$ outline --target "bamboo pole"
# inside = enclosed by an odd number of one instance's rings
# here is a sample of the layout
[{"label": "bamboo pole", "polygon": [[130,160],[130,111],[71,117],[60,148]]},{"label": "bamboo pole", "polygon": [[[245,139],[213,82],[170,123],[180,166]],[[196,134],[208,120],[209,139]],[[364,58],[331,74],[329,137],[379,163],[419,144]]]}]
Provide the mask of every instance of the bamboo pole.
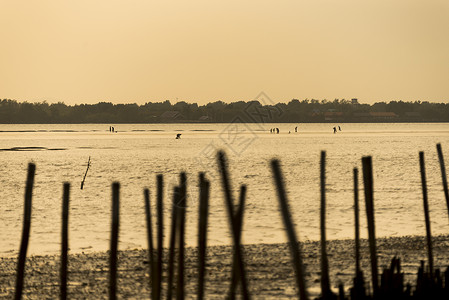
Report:
[{"label": "bamboo pole", "polygon": [[371,263],[371,268],[372,282],[374,297],[376,297],[378,293],[378,272],[377,259],[376,248],[375,225],[374,210],[373,187],[372,156],[362,157],[362,162],[364,183],[364,187],[365,201],[368,229],[369,243]]},{"label": "bamboo pole", "polygon": [[83,179],[81,183],[81,190],[83,189],[86,177],[89,169],[91,165],[90,158],[90,157],[89,155],[87,166],[87,168],[84,175]]},{"label": "bamboo pole", "polygon": [[167,291],[167,298],[168,300],[172,299],[173,290],[174,268],[174,262],[176,243],[176,237],[179,233],[177,224],[178,214],[178,208],[180,196],[180,187],[174,187],[173,197],[172,204],[172,210],[171,229],[169,245],[169,253],[168,268]]},{"label": "bamboo pole", "polygon": [[419,152],[420,171],[421,175],[422,189],[423,197],[423,201],[425,220],[426,232],[427,242],[429,266],[429,271],[432,280],[433,278],[433,261],[432,244],[432,240],[430,222],[429,210],[428,199],[426,179],[425,165],[424,156],[424,152]]},{"label": "bamboo pole", "polygon": [[26,257],[29,239],[30,230],[31,222],[32,200],[32,194],[34,182],[35,172],[36,167],[34,163],[29,163],[28,167],[28,171],[25,191],[24,214],[24,218],[21,243],[18,260],[17,273],[16,285],[15,290],[15,300],[22,299],[23,285],[25,273],[25,267]]},{"label": "bamboo pole", "polygon": [[147,233],[148,245],[149,264],[150,276],[151,298],[154,299],[154,291],[151,287],[152,287],[152,283],[154,280],[154,247],[153,243],[152,222],[151,210],[150,199],[150,194],[149,189],[144,189],[145,214],[146,216]]},{"label": "bamboo pole", "polygon": [[325,164],[326,152],[321,150],[320,171],[320,191],[321,195],[320,216],[320,225],[321,247],[321,289],[322,297],[325,299],[329,297],[331,293],[330,288],[329,270],[328,263],[326,247],[326,211],[325,186],[326,182],[325,181]]},{"label": "bamboo pole", "polygon": [[208,211],[209,209],[209,197],[210,183],[205,177],[205,173],[200,173],[199,176],[199,213],[198,254],[198,286],[197,299],[200,300],[204,298],[204,283],[206,260],[207,238]]},{"label": "bamboo pole", "polygon": [[449,215],[449,196],[448,185],[447,180],[446,171],[443,153],[442,152],[442,148],[440,143],[437,144],[437,149],[440,165],[441,172],[442,176],[442,181],[444,193],[448,211],[448,217]]},{"label": "bamboo pole", "polygon": [[354,167],[353,171],[354,185],[354,206],[355,228],[355,247],[356,269],[356,278],[360,273],[361,269],[360,268],[360,241],[359,208],[359,201],[358,180],[358,169]]},{"label": "bamboo pole", "polygon": [[280,208],[282,215],[284,224],[289,241],[294,268],[296,275],[297,290],[299,299],[304,300],[308,299],[305,281],[305,277],[304,272],[302,258],[295,231],[291,217],[283,179],[282,174],[280,167],[279,161],[275,159],[271,160],[271,165],[274,176],[274,182],[277,189]]},{"label": "bamboo pole", "polygon": [[[234,203],[231,191],[230,185],[230,181],[227,169],[227,163],[224,151],[218,151],[218,158],[219,168],[221,175],[223,188],[225,196],[225,200],[230,224],[233,240],[235,257],[238,263],[238,271],[242,286],[242,296],[245,300],[250,298],[248,291],[246,278],[245,269],[243,261],[243,255],[242,250],[240,246],[239,235],[237,225],[234,219],[235,214],[234,213],[233,205]],[[230,295],[231,298],[234,295]]]},{"label": "bamboo pole", "polygon": [[156,269],[156,275],[153,281],[154,296],[154,300],[159,300],[161,297],[162,275],[162,270],[163,248],[163,184],[163,174],[159,174],[157,177],[157,232],[158,236],[157,237],[157,257],[155,269]]},{"label": "bamboo pole", "polygon": [[186,205],[187,207],[187,180],[185,172],[181,172],[180,177],[180,187],[179,191],[180,193],[178,209],[178,237],[179,241],[178,248],[178,263],[177,292],[176,296],[177,300],[183,300],[185,295],[184,288],[185,283],[184,272],[185,235]]},{"label": "bamboo pole", "polygon": [[119,223],[119,195],[120,185],[117,181],[112,184],[112,219],[111,230],[110,253],[110,269],[109,298],[113,300],[117,299],[117,255],[118,245]]},{"label": "bamboo pole", "polygon": [[[242,185],[240,189],[239,204],[237,211],[235,213],[235,222],[236,222],[239,235],[238,238],[240,244],[241,242],[241,233],[243,229],[243,222],[244,210],[246,199],[246,192],[247,190],[246,185]],[[235,291],[237,287],[238,283],[238,274],[237,270],[238,266],[236,265],[238,264],[234,254],[233,259],[232,271],[231,282],[231,295],[235,295]]]},{"label": "bamboo pole", "polygon": [[64,183],[63,188],[63,193],[62,216],[62,229],[61,233],[62,237],[61,254],[61,260],[60,285],[61,299],[67,299],[67,275],[68,253],[68,228],[69,206],[70,183]]}]

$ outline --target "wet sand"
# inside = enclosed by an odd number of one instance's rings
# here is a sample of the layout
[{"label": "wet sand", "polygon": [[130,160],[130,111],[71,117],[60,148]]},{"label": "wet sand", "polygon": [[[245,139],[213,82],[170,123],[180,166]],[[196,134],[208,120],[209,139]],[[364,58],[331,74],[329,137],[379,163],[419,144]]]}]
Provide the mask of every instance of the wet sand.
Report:
[{"label": "wet sand", "polygon": [[[296,296],[295,282],[288,244],[256,244],[243,246],[247,271],[249,289],[252,296],[261,299],[271,298],[276,299],[291,298]],[[108,252],[103,252],[84,254],[73,254],[69,256],[69,272],[68,293],[69,299],[108,299]],[[125,299],[150,299],[148,251],[134,250],[120,251],[118,261],[118,297]],[[424,237],[413,237],[385,238],[377,240],[378,254],[378,264],[380,268],[388,266],[392,257],[396,255],[401,258],[405,281],[414,284],[421,259],[427,261],[426,243]],[[59,297],[59,256],[33,256],[27,259],[24,299],[53,299]],[[230,283],[232,246],[210,246],[207,251],[206,282],[206,299],[225,299]],[[352,240],[335,240],[327,242],[331,283],[333,289],[342,281],[347,289],[351,283],[355,268],[354,253],[354,244]],[[319,256],[320,242],[311,241],[301,243],[306,272],[309,295],[315,296],[319,295],[320,261]],[[14,293],[16,266],[16,258],[0,258],[0,298],[12,299]],[[185,258],[186,292],[187,298],[195,298],[197,285],[197,248],[187,248]],[[449,263],[449,236],[438,236],[433,238],[435,267],[445,270]],[[361,264],[366,279],[370,278],[370,264],[367,240],[361,240]],[[164,270],[168,267],[164,258]],[[168,278],[164,272],[164,281]]]}]

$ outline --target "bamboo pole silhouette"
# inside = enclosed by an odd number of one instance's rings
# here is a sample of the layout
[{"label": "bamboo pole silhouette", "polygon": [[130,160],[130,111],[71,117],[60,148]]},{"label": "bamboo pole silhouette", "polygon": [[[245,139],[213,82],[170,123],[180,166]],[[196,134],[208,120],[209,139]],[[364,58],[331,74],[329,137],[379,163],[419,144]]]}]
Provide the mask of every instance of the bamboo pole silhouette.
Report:
[{"label": "bamboo pole silhouette", "polygon": [[167,299],[172,299],[173,291],[174,269],[174,263],[176,243],[176,238],[179,233],[177,224],[178,214],[178,207],[180,199],[180,187],[174,187],[173,197],[172,204],[172,210],[171,229],[169,245],[169,253],[168,268],[167,291]]},{"label": "bamboo pole silhouette", "polygon": [[70,183],[64,183],[63,188],[63,192],[62,215],[62,229],[61,234],[62,238],[61,251],[61,261],[60,282],[61,286],[60,287],[61,299],[67,299],[67,275],[68,253],[68,229],[69,207]]},{"label": "bamboo pole silhouette", "polygon": [[297,291],[299,299],[303,300],[307,300],[308,298],[305,281],[305,277],[304,272],[302,258],[296,234],[291,217],[283,179],[282,174],[280,167],[279,161],[275,159],[271,160],[271,165],[274,176],[274,183],[277,188],[277,192],[279,201],[280,208],[282,215],[284,224],[289,241],[294,268],[296,276]]},{"label": "bamboo pole silhouette", "polygon": [[365,202],[368,228],[368,233],[370,253],[371,263],[371,268],[372,282],[374,297],[377,297],[379,284],[378,283],[378,273],[376,248],[375,225],[374,210],[373,187],[372,156],[362,157],[362,162],[364,185]]},{"label": "bamboo pole silhouette", "polygon": [[[239,243],[241,243],[241,235],[243,227],[243,222],[244,210],[246,199],[246,189],[247,191],[246,185],[242,185],[240,189],[239,204],[239,205],[236,212],[235,213],[235,221],[237,225],[237,229]],[[234,254],[233,259],[232,269],[231,282],[231,295],[234,295],[238,284],[238,274],[237,270],[238,266],[237,265],[238,263]]]},{"label": "bamboo pole silhouette", "polygon": [[111,230],[110,253],[109,293],[109,298],[113,300],[117,298],[117,256],[118,244],[119,222],[119,195],[120,185],[117,181],[112,184],[112,217]]},{"label": "bamboo pole silhouette", "polygon": [[206,260],[207,238],[208,213],[209,207],[209,197],[210,183],[205,177],[205,173],[200,173],[199,176],[199,213],[198,246],[198,286],[197,299],[199,300],[203,299],[204,295],[205,272]]},{"label": "bamboo pole silhouette", "polygon": [[429,271],[432,281],[433,279],[433,263],[432,242],[429,211],[429,210],[426,179],[425,166],[424,156],[424,152],[419,152],[419,156],[420,168],[422,186],[423,200],[424,211],[425,219],[426,233],[428,253],[429,267]]},{"label": "bamboo pole silhouette", "polygon": [[15,291],[15,300],[22,299],[23,285],[25,273],[25,267],[26,257],[28,246],[31,222],[32,202],[32,194],[36,167],[34,163],[29,163],[28,168],[27,180],[26,182],[25,193],[23,225],[21,244],[19,252],[17,271],[17,275]]},{"label": "bamboo pole silhouette", "polygon": [[159,174],[157,177],[157,235],[158,233],[157,240],[157,258],[155,268],[156,271],[155,274],[156,275],[153,281],[154,300],[158,300],[161,298],[162,276],[162,270],[163,248],[163,189],[164,185],[163,178],[163,174]]},{"label": "bamboo pole silhouette", "polygon": [[151,210],[150,199],[150,194],[149,189],[144,189],[145,214],[146,216],[147,234],[148,246],[149,264],[150,278],[151,298],[154,299],[154,291],[152,287],[152,283],[154,280],[155,271],[154,268],[154,247],[153,243],[152,222]]},{"label": "bamboo pole silhouette", "polygon": [[363,273],[360,267],[360,221],[359,214],[360,210],[359,205],[359,192],[358,169],[354,167],[353,171],[354,191],[354,214],[355,238],[355,276],[353,280],[353,286],[351,290],[351,299],[366,299],[366,294],[364,284],[364,278]]},{"label": "bamboo pole silhouette", "polygon": [[359,201],[358,180],[358,169],[354,167],[353,171],[354,185],[354,208],[355,230],[355,248],[356,270],[356,278],[360,273],[361,269],[360,268],[360,241],[359,208]]},{"label": "bamboo pole silhouette", "polygon": [[442,148],[440,143],[438,143],[436,147],[437,147],[438,156],[439,158],[440,166],[442,177],[442,182],[444,193],[448,211],[448,217],[449,215],[449,196],[448,185],[447,180],[446,171],[443,153],[442,152]]},{"label": "bamboo pole silhouette", "polygon": [[91,165],[91,161],[90,163],[91,160],[89,155],[87,166],[83,179],[81,183],[81,187],[80,189],[82,190],[84,186],[85,180],[89,169]]},{"label": "bamboo pole silhouette", "polygon": [[[243,299],[249,299],[250,297],[248,291],[246,278],[245,267],[243,261],[243,255],[239,239],[238,228],[234,216],[235,216],[233,207],[234,203],[231,191],[230,185],[230,181],[227,169],[227,163],[224,151],[219,151],[218,156],[219,170],[221,174],[223,188],[225,196],[225,201],[233,239],[235,257],[237,261],[238,267],[239,278],[241,282],[242,286],[242,295]],[[231,289],[230,291],[230,298],[234,297]]]},{"label": "bamboo pole silhouette", "polygon": [[320,190],[321,194],[320,217],[320,225],[321,247],[321,290],[322,296],[325,300],[330,296],[331,292],[330,287],[329,271],[327,255],[326,246],[326,222],[325,224],[326,216],[326,210],[325,187],[325,164],[326,152],[321,150],[320,171]]},{"label": "bamboo pole silhouette", "polygon": [[178,218],[178,240],[178,263],[177,292],[176,296],[177,300],[183,300],[185,295],[184,290],[185,281],[184,274],[184,264],[185,242],[185,221],[186,217],[187,195],[187,180],[185,172],[181,172],[180,176],[180,180],[179,193],[180,191],[179,200],[179,205],[177,206]]}]

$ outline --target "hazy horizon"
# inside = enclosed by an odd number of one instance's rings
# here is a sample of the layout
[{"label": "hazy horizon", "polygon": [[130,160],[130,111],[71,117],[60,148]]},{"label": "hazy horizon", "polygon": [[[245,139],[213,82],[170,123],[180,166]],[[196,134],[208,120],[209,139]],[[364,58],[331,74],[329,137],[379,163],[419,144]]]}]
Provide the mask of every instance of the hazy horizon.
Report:
[{"label": "hazy horizon", "polygon": [[449,102],[449,2],[441,0],[425,2],[417,0],[379,1],[332,0],[310,1],[230,1],[222,2],[199,0],[188,1],[88,1],[64,2],[52,0],[24,3],[4,0],[0,5],[0,37],[2,41],[0,52],[0,98],[32,102],[63,102],[68,105],[103,102],[141,104],[168,100],[172,103],[183,101],[200,105],[221,100],[227,103],[254,100],[262,90],[276,103],[299,99],[345,99],[358,98],[360,103],[407,101]]}]

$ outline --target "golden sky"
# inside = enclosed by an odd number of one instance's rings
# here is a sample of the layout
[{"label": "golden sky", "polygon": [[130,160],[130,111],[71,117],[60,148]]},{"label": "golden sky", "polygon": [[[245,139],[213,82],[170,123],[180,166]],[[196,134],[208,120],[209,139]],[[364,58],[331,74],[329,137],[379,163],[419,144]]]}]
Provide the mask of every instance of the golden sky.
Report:
[{"label": "golden sky", "polygon": [[449,0],[281,0],[277,1],[221,0],[158,1],[146,0],[42,0],[36,1],[0,0],[0,99],[8,98],[23,101],[63,101],[68,104],[108,101],[116,103],[159,101],[165,100],[204,103],[220,100],[227,102],[254,99],[262,90],[276,102],[285,102],[293,99],[311,99],[358,98],[363,104],[390,100],[449,102]]}]

